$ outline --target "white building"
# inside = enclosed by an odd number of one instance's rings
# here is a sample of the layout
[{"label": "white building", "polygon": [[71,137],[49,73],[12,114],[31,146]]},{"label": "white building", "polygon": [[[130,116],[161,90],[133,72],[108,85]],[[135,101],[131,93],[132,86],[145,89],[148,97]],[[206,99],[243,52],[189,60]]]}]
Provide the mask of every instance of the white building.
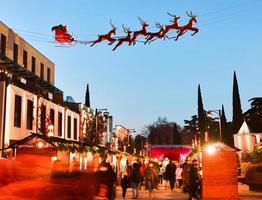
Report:
[{"label": "white building", "polygon": [[241,150],[242,152],[249,151],[253,151],[256,144],[260,143],[260,142],[262,138],[262,133],[253,133],[249,126],[248,125],[246,121],[244,121],[242,125],[237,134],[234,134],[234,146]]}]

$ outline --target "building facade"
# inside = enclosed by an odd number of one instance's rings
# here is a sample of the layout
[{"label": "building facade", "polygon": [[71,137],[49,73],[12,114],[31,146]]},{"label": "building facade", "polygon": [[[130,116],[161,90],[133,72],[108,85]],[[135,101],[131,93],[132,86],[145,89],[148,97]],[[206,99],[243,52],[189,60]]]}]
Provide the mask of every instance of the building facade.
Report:
[{"label": "building facade", "polygon": [[[86,134],[87,127],[95,117],[94,111],[90,108],[84,108],[82,103],[69,104],[63,100],[63,92],[55,86],[55,65],[47,58],[4,24],[0,21],[0,111],[0,149],[2,150],[8,147],[14,143],[28,136],[32,133],[38,133],[48,136],[52,136],[73,141],[81,141]],[[112,119],[111,122],[106,124],[106,131],[108,135],[104,137],[109,138]],[[112,135],[112,127],[111,132]]]}]

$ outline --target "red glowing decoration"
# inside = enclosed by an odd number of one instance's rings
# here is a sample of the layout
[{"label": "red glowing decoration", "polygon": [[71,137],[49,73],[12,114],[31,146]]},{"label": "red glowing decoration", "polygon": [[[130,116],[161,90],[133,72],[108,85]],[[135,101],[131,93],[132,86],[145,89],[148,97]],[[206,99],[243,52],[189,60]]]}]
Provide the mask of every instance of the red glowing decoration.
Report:
[{"label": "red glowing decoration", "polygon": [[60,24],[60,25],[52,27],[52,29],[51,30],[55,32],[55,40],[60,43],[70,43],[75,42],[74,38],[68,33],[67,26],[64,26]]}]

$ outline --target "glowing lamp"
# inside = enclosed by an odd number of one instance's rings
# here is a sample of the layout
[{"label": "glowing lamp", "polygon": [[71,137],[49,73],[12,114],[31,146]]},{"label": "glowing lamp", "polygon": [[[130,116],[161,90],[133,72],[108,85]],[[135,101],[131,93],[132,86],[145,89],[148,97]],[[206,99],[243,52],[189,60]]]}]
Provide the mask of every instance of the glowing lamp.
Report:
[{"label": "glowing lamp", "polygon": [[43,142],[38,142],[37,145],[38,148],[43,148],[44,145]]},{"label": "glowing lamp", "polygon": [[214,145],[208,145],[205,150],[206,150],[207,153],[211,155],[215,153],[216,151],[216,146]]}]

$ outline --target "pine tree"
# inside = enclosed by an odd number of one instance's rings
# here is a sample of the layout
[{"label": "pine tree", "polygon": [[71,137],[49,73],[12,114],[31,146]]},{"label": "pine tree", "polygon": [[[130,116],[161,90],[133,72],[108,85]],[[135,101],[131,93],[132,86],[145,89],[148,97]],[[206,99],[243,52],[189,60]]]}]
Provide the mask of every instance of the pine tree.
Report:
[{"label": "pine tree", "polygon": [[89,84],[87,84],[85,98],[85,106],[90,107],[90,97],[89,88]]},{"label": "pine tree", "polygon": [[241,103],[240,99],[238,86],[237,79],[235,71],[234,70],[233,83],[233,111],[232,128],[232,134],[236,134],[241,126],[243,122],[243,118],[242,114]]},{"label": "pine tree", "polygon": [[203,106],[202,98],[201,93],[200,83],[198,86],[198,126],[200,134],[201,144],[203,144],[205,140],[206,123],[206,116]]}]

